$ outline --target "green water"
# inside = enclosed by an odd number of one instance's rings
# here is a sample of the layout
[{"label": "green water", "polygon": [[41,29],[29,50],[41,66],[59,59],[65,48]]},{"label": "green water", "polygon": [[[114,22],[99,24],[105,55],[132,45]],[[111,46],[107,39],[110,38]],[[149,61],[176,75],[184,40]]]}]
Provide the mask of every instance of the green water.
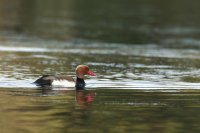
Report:
[{"label": "green water", "polygon": [[[121,133],[131,132],[142,133],[174,133],[178,132],[191,133],[198,133],[200,130],[200,118],[199,114],[200,108],[200,75],[200,36],[199,1],[194,1],[190,3],[185,0],[174,0],[164,1],[154,0],[150,1],[146,0],[111,0],[107,1],[101,0],[46,0],[38,1],[17,0],[11,2],[7,0],[0,0],[0,107],[0,132],[3,133],[41,133],[63,133],[67,132],[71,133],[75,132],[82,133],[93,132],[102,133],[106,132]],[[45,90],[36,87],[33,83],[40,75],[47,74],[66,74],[75,77],[75,67],[80,64],[87,64],[98,75],[95,77],[86,77],[86,90],[78,92],[64,88]]]},{"label": "green water", "polygon": [[200,95],[199,91],[171,91],[164,92],[160,91],[122,90],[109,90],[101,89],[76,92],[72,91],[55,91],[29,90],[20,88],[18,89],[5,89],[0,89],[1,121],[1,132],[18,132],[22,133],[29,132],[64,132],[95,132],[99,133],[106,132],[112,132],[116,133],[127,132],[154,132],[158,133],[163,132],[163,133],[182,132],[199,132],[199,119]]}]

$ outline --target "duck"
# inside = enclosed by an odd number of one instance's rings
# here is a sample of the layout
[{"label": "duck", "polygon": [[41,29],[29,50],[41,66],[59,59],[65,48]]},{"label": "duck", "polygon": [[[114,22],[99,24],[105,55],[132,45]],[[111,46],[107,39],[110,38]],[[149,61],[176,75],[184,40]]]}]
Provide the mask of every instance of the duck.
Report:
[{"label": "duck", "polygon": [[35,81],[34,84],[36,84],[36,86],[45,87],[50,87],[57,88],[55,87],[62,88],[60,87],[69,88],[75,88],[77,90],[83,90],[85,88],[86,84],[84,80],[85,79],[85,75],[93,76],[97,76],[96,75],[93,71],[91,71],[87,65],[78,65],[76,68],[75,72],[76,74],[76,79],[72,78],[71,76],[65,75],[44,75]]}]

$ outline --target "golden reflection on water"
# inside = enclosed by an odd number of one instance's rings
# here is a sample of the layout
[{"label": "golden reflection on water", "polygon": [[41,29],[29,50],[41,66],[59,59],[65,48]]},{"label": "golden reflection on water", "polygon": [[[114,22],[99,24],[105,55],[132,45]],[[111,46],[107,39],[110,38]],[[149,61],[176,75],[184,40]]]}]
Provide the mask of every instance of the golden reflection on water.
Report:
[{"label": "golden reflection on water", "polygon": [[7,133],[20,132],[20,133],[35,132],[52,133],[57,132],[61,133],[70,132],[95,132],[97,129],[97,132],[101,133],[106,131],[115,133],[118,132],[125,132],[140,131],[141,133],[146,132],[158,132],[169,133],[179,131],[197,131],[199,128],[199,113],[200,109],[199,96],[200,95],[198,90],[191,90],[178,92],[152,92],[150,91],[146,92],[134,90],[98,90],[76,91],[60,91],[29,89],[15,89],[1,88],[0,93],[0,127],[2,133]]},{"label": "golden reflection on water", "polygon": [[69,110],[72,110],[71,106],[66,106],[70,103],[73,102],[74,97],[69,95],[56,97],[40,96],[40,92],[36,90],[32,91],[24,91],[17,90],[16,92],[2,91],[1,89],[0,95],[0,99],[1,113],[0,118],[1,122],[1,132],[6,132],[6,133],[18,131],[19,132],[48,132],[46,131],[53,132],[57,132],[61,128],[63,123],[60,121],[59,116],[57,119],[54,115],[55,113],[62,112],[72,112]]},{"label": "golden reflection on water", "polygon": [[[82,113],[84,113],[84,110],[89,110],[88,103],[92,103],[94,99],[94,92],[90,91],[89,92],[79,91],[78,92],[72,91],[68,91],[36,90],[8,90],[0,89],[0,104],[1,108],[0,121],[1,132],[9,133],[17,131],[22,133],[25,132],[41,132],[45,133],[46,132],[64,132],[63,128],[67,127],[76,122],[80,123],[79,118],[82,122]],[[73,129],[73,125],[72,127],[65,130],[79,130],[77,129]],[[78,120],[74,120],[74,118]]]}]

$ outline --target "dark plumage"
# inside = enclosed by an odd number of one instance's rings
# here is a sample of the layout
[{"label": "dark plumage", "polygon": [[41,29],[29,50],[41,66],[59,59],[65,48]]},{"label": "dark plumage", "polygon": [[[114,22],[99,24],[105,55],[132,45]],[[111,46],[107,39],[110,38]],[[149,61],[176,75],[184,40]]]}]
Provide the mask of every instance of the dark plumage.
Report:
[{"label": "dark plumage", "polygon": [[85,86],[86,85],[84,80],[77,77],[76,82],[75,88],[78,90],[82,90]]}]

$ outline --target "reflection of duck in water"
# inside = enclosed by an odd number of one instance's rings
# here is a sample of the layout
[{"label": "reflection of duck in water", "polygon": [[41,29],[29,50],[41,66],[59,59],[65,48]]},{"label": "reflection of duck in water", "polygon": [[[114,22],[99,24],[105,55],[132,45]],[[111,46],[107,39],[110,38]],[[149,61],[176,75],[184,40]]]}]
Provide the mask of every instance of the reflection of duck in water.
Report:
[{"label": "reflection of duck in water", "polygon": [[76,72],[76,79],[75,81],[72,77],[65,75],[45,75],[35,81],[34,83],[38,86],[44,87],[48,86],[55,87],[61,87],[70,88],[74,87],[77,89],[75,90],[80,90],[84,89],[85,85],[84,77],[85,75],[96,76],[90,69],[89,71],[89,67],[85,65],[79,65],[78,67],[77,65]]},{"label": "reflection of duck in water", "polygon": [[92,91],[77,90],[76,93],[76,102],[79,107],[83,109],[84,108],[86,107],[86,104],[91,103],[94,101],[95,93]]}]

